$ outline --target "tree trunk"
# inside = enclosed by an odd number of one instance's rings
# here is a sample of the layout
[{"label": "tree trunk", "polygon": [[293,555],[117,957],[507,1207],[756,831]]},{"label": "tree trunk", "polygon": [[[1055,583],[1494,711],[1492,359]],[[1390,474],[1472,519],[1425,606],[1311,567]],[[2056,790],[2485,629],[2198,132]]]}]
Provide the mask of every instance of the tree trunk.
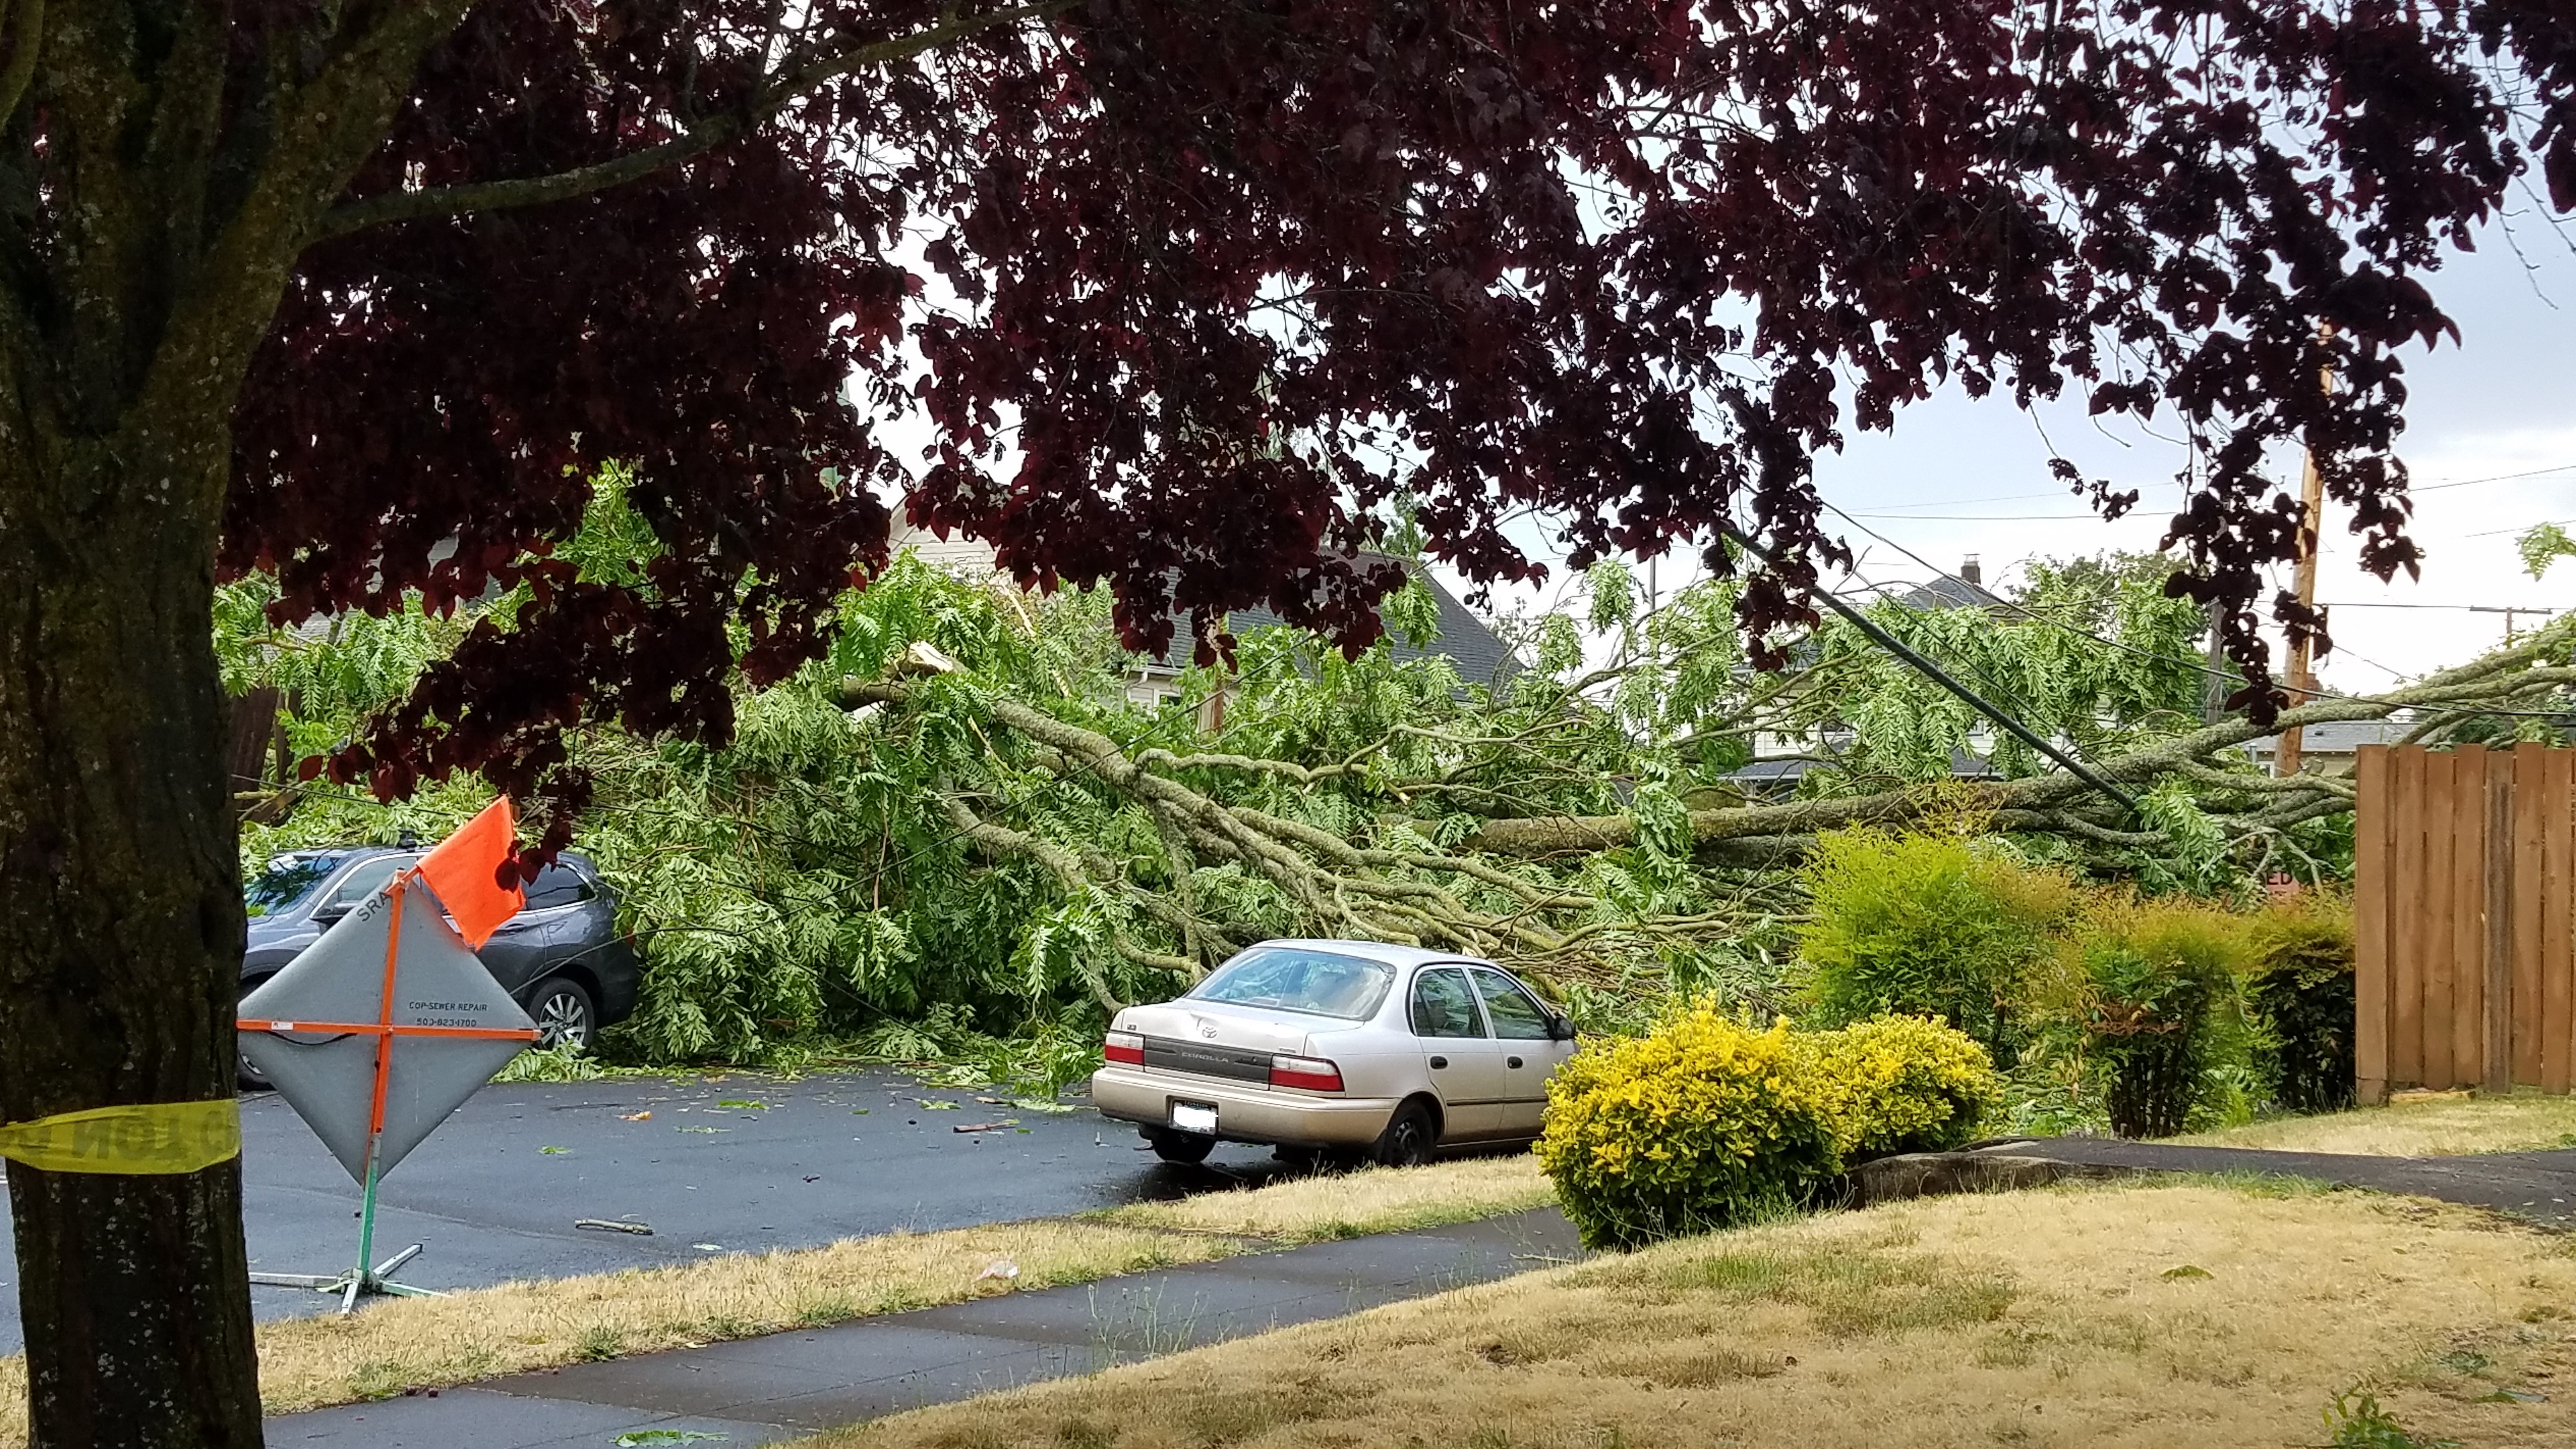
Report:
[{"label": "tree trunk", "polygon": [[[0,1111],[12,1122],[99,1105],[207,1100],[233,1092],[232,1019],[246,927],[223,763],[221,694],[211,647],[211,554],[227,446],[221,412],[70,437],[23,414],[0,420],[0,1041]],[[183,1177],[55,1173],[11,1163],[8,1172],[31,1395],[32,1442],[41,1449],[258,1446],[261,1429],[237,1160]]]}]

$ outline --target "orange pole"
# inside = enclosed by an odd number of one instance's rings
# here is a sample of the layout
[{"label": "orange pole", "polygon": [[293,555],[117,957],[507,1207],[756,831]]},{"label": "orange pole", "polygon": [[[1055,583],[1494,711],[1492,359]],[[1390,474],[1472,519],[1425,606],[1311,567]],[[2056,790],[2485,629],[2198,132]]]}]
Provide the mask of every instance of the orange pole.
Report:
[{"label": "orange pole", "polygon": [[382,1131],[388,1094],[394,1006],[396,989],[403,906],[412,873],[407,871],[395,878],[391,892],[392,916],[389,927],[380,1005],[378,1048],[371,1106],[369,1157],[371,1165],[375,1150],[374,1139]]}]

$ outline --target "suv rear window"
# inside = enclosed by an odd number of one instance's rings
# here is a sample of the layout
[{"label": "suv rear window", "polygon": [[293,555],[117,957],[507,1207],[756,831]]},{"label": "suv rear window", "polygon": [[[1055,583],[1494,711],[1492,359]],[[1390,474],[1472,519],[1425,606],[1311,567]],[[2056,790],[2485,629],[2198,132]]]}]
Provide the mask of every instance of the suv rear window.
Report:
[{"label": "suv rear window", "polygon": [[1395,977],[1395,969],[1387,964],[1356,957],[1294,947],[1255,947],[1236,957],[1188,994],[1188,999],[1283,1010],[1359,1021],[1373,1016],[1385,999]]},{"label": "suv rear window", "polygon": [[245,887],[245,902],[249,915],[255,918],[294,907],[340,864],[344,857],[337,853],[275,856]]}]

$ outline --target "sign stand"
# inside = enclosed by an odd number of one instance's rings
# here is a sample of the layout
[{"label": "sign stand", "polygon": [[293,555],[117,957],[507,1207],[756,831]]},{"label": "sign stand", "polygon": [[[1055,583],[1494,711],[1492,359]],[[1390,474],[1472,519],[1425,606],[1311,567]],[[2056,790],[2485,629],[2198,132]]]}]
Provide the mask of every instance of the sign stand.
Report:
[{"label": "sign stand", "polygon": [[[390,1275],[424,1250],[416,1242],[381,1263],[372,1263],[379,1178],[510,1058],[540,1034],[437,911],[415,911],[406,944],[405,905],[419,881],[418,870],[406,870],[244,1001],[239,1030],[265,1035],[244,1038],[244,1048],[362,1185],[358,1255],[350,1271],[332,1276],[252,1272],[251,1283],[337,1293],[343,1314],[353,1313],[361,1296],[442,1296],[395,1280]],[[310,1001],[319,1016],[353,1016],[346,971],[332,969],[379,928],[384,934],[382,978],[373,1023],[246,1014]],[[399,1132],[388,1142],[388,1108],[396,1086],[394,1044],[397,1037],[484,1046],[483,1050],[447,1054],[403,1082]],[[352,1069],[367,1069],[372,1079],[362,1137],[344,1105]],[[342,1049],[372,1041],[371,1063]],[[456,1013],[483,1017],[497,1024],[469,1025],[455,1019]],[[295,1042],[287,1034],[322,1035],[321,1042]],[[398,1020],[428,1012],[443,1014],[434,1021]]]}]

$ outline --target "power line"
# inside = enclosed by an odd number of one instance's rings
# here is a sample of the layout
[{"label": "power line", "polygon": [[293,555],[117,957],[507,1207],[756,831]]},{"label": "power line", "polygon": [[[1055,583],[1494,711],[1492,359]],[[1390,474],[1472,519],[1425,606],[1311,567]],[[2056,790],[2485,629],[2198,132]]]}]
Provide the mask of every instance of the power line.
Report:
[{"label": "power line", "polygon": [[2541,606],[2498,606],[2433,602],[2357,601],[2336,603],[2320,603],[2318,608],[2369,609],[2460,610],[2479,612],[2522,613],[2544,614],[2562,612],[2558,609]]},{"label": "power line", "polygon": [[1849,514],[1837,508],[1836,512],[1847,518],[1901,519],[1911,521],[1969,521],[1990,523],[2056,521],[2100,521],[2100,516],[2092,513],[2069,515],[1948,515],[1873,513]]},{"label": "power line", "polygon": [[2576,461],[2527,471],[2414,486],[2410,486],[2409,492],[2435,491],[2498,481],[2510,481],[2576,470]]},{"label": "power line", "polygon": [[[1921,517],[1926,521],[2071,521],[2096,518],[2097,514],[2009,516],[1956,516],[1917,514],[1903,510],[1965,506],[1996,502],[2013,502],[2068,497],[2067,489],[2049,492],[1990,496],[1880,505],[1879,510],[1843,516],[1894,519]],[[2410,485],[2409,494],[2436,491],[2502,481],[2511,481],[2576,470],[2576,461],[2513,473]],[[2169,480],[2141,486],[2173,486]]]},{"label": "power line", "polygon": [[[2101,636],[2038,613],[1995,595],[1996,603],[2024,617],[2100,645],[2171,666],[2184,667],[2204,675],[2242,684],[2245,677],[2237,671],[2215,669],[2198,661],[2158,653]],[[2443,713],[2565,720],[2571,710],[2514,710],[2418,703],[2398,708]],[[1966,583],[1913,551],[1859,522],[1854,516],[1828,502],[1822,506],[1851,522],[1874,538],[1945,579]],[[2299,690],[2310,699],[2366,702],[2357,697],[2324,690]],[[2405,675],[2345,650],[2347,656],[2403,680]]]},{"label": "power line", "polygon": [[[1990,702],[1841,599],[1829,592],[1817,591],[1813,594],[1872,640],[2070,772],[2080,780],[2126,808],[2133,818],[2141,814],[2139,802],[2011,715]],[[1720,533],[1766,565],[1778,568],[1771,556],[1729,523],[1721,521],[1716,525]]]}]

